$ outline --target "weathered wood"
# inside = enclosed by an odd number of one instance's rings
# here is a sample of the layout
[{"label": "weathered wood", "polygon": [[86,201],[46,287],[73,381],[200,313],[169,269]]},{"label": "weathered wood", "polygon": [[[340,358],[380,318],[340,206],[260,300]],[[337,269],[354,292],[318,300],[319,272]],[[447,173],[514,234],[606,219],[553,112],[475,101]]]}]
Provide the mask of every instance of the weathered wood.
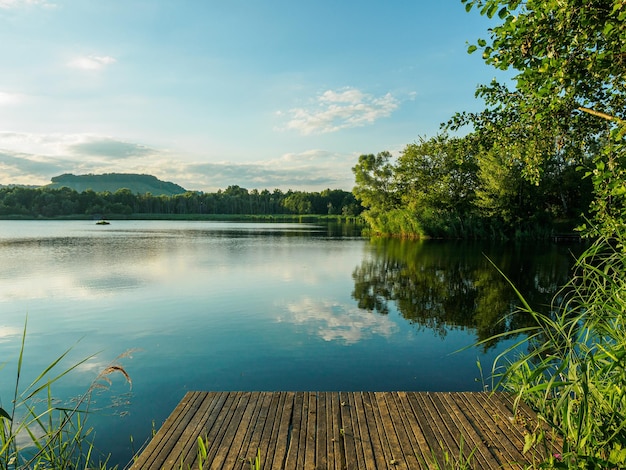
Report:
[{"label": "weathered wood", "polygon": [[[473,469],[521,468],[539,455],[535,453],[523,454],[524,434],[533,430],[537,423],[535,414],[526,406],[519,406],[515,415],[513,398],[503,393],[349,392],[188,392],[133,464],[131,470],[148,469],[173,470],[198,468],[197,442],[199,437],[206,442],[207,457],[203,464],[204,469],[247,469],[259,452],[263,469],[331,470],[427,469],[437,460],[442,466],[446,458],[456,461],[460,457],[468,458],[472,454]],[[556,451],[558,442],[551,442]]]}]

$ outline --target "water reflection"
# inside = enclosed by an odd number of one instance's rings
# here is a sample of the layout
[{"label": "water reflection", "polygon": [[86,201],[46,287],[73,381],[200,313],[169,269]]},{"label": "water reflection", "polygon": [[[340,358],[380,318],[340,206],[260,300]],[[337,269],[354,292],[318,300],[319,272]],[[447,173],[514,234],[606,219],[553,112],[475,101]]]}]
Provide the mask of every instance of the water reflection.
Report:
[{"label": "water reflection", "polygon": [[372,239],[370,255],[353,271],[354,287],[352,295],[360,308],[387,316],[392,305],[406,319],[420,328],[432,330],[443,339],[451,329],[471,329],[476,331],[477,340],[483,340],[499,333],[530,325],[531,319],[524,315],[506,315],[516,311],[519,302],[514,290],[504,277],[495,269],[490,260],[512,281],[534,307],[539,308],[549,305],[553,296],[567,280],[574,255],[563,255],[569,250],[577,251],[581,247],[550,244],[486,244],[467,242],[416,241],[392,239]]},{"label": "water reflection", "polygon": [[290,314],[289,321],[298,325],[312,326],[320,337],[326,341],[336,341],[348,345],[354,344],[373,335],[378,335],[388,338],[398,331],[397,325],[387,317],[381,316],[369,311],[364,311],[350,305],[346,305],[336,302],[317,300],[306,297],[299,302],[287,304],[287,308]]},{"label": "water reflection", "polygon": [[7,326],[0,325],[0,343],[12,340],[20,334],[22,332],[18,328]]}]

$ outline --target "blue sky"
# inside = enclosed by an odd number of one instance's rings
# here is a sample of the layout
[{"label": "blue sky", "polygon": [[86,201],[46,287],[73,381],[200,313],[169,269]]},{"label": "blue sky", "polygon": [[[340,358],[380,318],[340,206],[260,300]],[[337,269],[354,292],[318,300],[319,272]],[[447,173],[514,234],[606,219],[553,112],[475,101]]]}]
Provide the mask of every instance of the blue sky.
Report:
[{"label": "blue sky", "polygon": [[467,14],[460,0],[332,0],[0,0],[0,184],[47,184],[55,175],[121,172],[148,173],[192,190],[214,191],[234,184],[247,188],[319,191],[326,188],[351,190],[353,183],[352,169],[361,154],[388,150],[395,154],[422,136],[432,136],[455,111],[481,109],[482,103],[473,97],[477,84],[490,82],[497,72],[483,63],[479,54],[467,55],[467,43],[487,35],[488,21],[474,12]]}]

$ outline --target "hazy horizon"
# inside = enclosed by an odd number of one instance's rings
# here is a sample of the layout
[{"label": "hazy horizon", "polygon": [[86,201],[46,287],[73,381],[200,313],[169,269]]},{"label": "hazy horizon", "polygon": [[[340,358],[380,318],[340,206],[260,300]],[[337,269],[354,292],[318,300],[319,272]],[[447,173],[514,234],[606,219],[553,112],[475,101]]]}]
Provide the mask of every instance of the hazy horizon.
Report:
[{"label": "hazy horizon", "polygon": [[473,97],[477,84],[490,82],[495,72],[476,55],[467,55],[467,45],[488,34],[489,20],[475,13],[468,14],[460,0],[429,2],[320,1],[306,4],[277,0],[269,4],[233,0],[227,3],[154,1],[82,2],[75,0],[0,0],[0,40],[4,69],[11,72],[0,75],[0,183],[46,184],[52,176],[64,173],[145,173],[205,192],[234,185],[249,188],[273,188],[318,191],[328,188],[353,188],[352,168],[360,155],[388,150],[394,154],[421,137],[434,135],[455,112],[482,109],[482,102]]}]

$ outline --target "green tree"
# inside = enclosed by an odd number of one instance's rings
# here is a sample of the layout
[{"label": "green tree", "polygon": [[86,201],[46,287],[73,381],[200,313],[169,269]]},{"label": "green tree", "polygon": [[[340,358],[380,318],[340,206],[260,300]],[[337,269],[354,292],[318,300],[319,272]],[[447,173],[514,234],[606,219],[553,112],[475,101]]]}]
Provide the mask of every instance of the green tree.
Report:
[{"label": "green tree", "polygon": [[357,198],[361,201],[362,205],[370,210],[376,211],[390,209],[395,207],[399,201],[393,179],[394,173],[394,167],[391,153],[387,151],[383,151],[376,155],[370,154],[360,156],[357,164],[352,169],[355,176],[356,185],[353,192]]},{"label": "green tree", "polygon": [[420,138],[419,142],[407,145],[398,159],[396,182],[403,206],[407,207],[414,215],[429,236],[453,236],[468,235],[468,220],[472,218],[475,193],[478,182],[478,169],[476,157],[470,138],[452,138],[445,134],[441,134],[429,139]]},{"label": "green tree", "polygon": [[[515,69],[516,100],[511,101],[498,97],[494,100],[501,109],[514,110],[520,119],[517,128],[542,139],[545,144],[567,149],[578,148],[578,153],[593,160],[588,172],[594,184],[595,196],[592,206],[596,214],[596,220],[607,233],[615,232],[618,225],[623,223],[626,204],[626,152],[624,145],[626,98],[626,55],[623,50],[626,34],[626,4],[621,0],[533,0],[525,2],[518,0],[462,0],[468,11],[476,7],[482,14],[491,17],[498,16],[503,22],[490,29],[490,39],[478,39],[476,44],[469,46],[470,53],[480,48],[485,62],[502,70]],[[545,161],[544,151],[526,152],[525,171],[536,180],[541,176],[541,168]],[[529,145],[533,139],[521,139],[522,145]]]},{"label": "green tree", "polygon": [[402,234],[408,232],[419,233],[417,228],[406,229],[413,219],[409,213],[401,207],[401,200],[395,180],[395,163],[390,152],[385,151],[375,154],[360,155],[358,162],[352,169],[355,176],[356,185],[353,189],[353,193],[365,209],[362,215],[375,233],[388,234]]},{"label": "green tree", "polygon": [[300,191],[293,192],[289,191],[285,198],[283,199],[282,204],[285,209],[289,212],[295,214],[310,214],[312,209],[312,205],[308,194]]}]

